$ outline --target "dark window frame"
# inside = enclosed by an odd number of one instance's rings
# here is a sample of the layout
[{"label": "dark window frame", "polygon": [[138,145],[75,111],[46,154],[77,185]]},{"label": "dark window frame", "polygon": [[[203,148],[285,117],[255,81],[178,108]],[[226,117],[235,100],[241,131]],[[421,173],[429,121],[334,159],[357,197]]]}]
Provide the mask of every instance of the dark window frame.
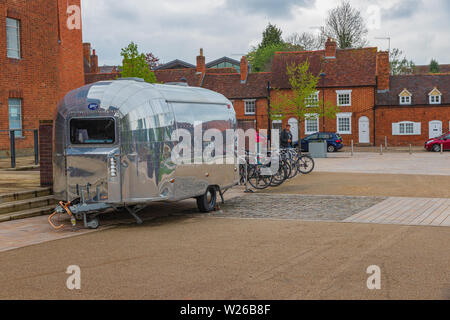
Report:
[{"label": "dark window frame", "polygon": [[[109,116],[101,116],[97,117],[73,117],[68,120],[68,139],[69,145],[79,147],[83,147],[83,146],[87,147],[98,146],[110,146],[115,145],[117,144],[119,139],[118,140],[117,120],[115,117]],[[101,143],[97,142],[87,143],[74,143],[73,139],[72,138],[72,121],[74,121],[75,120],[83,121],[96,120],[112,120],[114,124],[114,137],[113,142],[109,143]]]}]

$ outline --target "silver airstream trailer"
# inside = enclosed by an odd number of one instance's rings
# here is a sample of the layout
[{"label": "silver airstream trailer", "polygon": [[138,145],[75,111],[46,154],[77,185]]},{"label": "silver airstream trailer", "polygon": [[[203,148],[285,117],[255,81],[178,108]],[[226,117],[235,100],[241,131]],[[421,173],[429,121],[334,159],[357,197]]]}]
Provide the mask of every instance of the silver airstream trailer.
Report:
[{"label": "silver airstream trailer", "polygon": [[[195,197],[200,211],[207,212],[215,209],[217,193],[221,196],[225,191],[238,183],[235,152],[232,159],[225,159],[223,164],[205,161],[201,163],[173,163],[171,156],[172,150],[181,140],[173,133],[180,129],[186,130],[193,135],[199,122],[203,130],[213,128],[220,131],[224,137],[224,149],[234,149],[234,139],[225,139],[227,129],[236,129],[236,116],[231,102],[220,94],[209,90],[180,84],[166,85],[146,83],[138,78],[99,82],[82,87],[67,94],[59,105],[54,125],[54,196],[61,202],[54,213],[68,212],[75,224],[75,219],[84,221],[85,227],[96,228],[99,223],[96,217],[98,213],[108,209],[126,208],[141,223],[136,213],[151,202],[160,201],[176,201]],[[204,148],[209,141],[202,141]]]}]

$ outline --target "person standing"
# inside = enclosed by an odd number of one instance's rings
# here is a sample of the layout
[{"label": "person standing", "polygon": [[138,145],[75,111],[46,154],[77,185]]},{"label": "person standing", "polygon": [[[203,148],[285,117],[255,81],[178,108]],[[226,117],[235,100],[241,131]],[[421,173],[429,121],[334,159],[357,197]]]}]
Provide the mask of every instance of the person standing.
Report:
[{"label": "person standing", "polygon": [[281,148],[292,148],[292,138],[293,138],[292,134],[290,130],[291,126],[288,124],[284,130],[282,132],[280,138],[281,142],[280,144]]}]

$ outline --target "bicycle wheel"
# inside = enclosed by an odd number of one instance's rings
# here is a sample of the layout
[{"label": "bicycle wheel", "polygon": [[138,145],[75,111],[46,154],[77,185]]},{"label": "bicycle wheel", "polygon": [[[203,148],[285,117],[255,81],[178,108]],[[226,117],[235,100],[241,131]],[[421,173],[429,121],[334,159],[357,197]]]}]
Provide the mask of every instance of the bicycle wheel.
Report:
[{"label": "bicycle wheel", "polygon": [[308,174],[314,170],[315,164],[313,158],[310,158],[312,157],[305,155],[301,155],[303,156],[300,156],[297,167],[299,172],[303,174]]},{"label": "bicycle wheel", "polygon": [[249,170],[248,177],[248,181],[253,188],[258,189],[264,189],[268,187],[271,184],[272,180],[272,176],[264,175],[261,174],[261,171],[259,167],[250,167]]},{"label": "bicycle wheel", "polygon": [[279,163],[279,167],[276,173],[274,174],[270,185],[274,187],[279,186],[288,178],[286,165],[284,160],[281,160]]}]

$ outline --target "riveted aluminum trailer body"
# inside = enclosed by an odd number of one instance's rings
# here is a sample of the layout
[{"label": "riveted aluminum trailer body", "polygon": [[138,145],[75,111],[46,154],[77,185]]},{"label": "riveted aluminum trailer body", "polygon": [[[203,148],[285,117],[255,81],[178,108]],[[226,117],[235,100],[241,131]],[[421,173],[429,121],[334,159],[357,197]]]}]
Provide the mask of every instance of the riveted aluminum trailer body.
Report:
[{"label": "riveted aluminum trailer body", "polygon": [[[82,87],[67,94],[59,105],[54,125],[54,192],[56,200],[67,201],[79,199],[88,204],[122,205],[146,203],[154,201],[174,201],[203,195],[209,186],[216,186],[221,189],[226,189],[236,184],[238,180],[237,167],[235,154],[230,158],[224,160],[224,165],[211,162],[189,163],[175,163],[171,157],[172,150],[180,141],[174,132],[178,129],[184,129],[194,136],[194,131],[200,129],[215,129],[220,131],[224,138],[223,148],[235,150],[234,139],[226,139],[227,129],[236,130],[236,116],[231,102],[222,95],[202,88],[173,85],[150,84],[138,80],[126,79],[121,80],[99,82]],[[202,150],[209,144],[202,140]]]}]

